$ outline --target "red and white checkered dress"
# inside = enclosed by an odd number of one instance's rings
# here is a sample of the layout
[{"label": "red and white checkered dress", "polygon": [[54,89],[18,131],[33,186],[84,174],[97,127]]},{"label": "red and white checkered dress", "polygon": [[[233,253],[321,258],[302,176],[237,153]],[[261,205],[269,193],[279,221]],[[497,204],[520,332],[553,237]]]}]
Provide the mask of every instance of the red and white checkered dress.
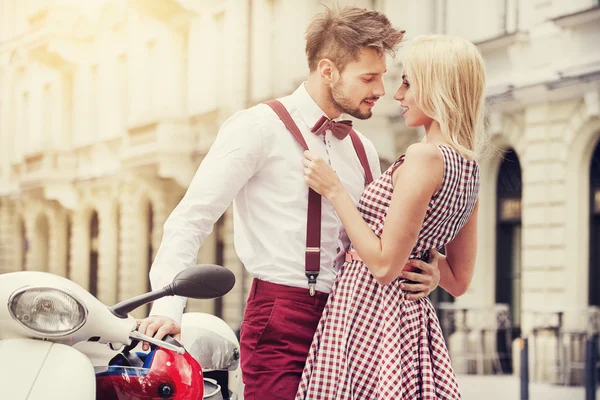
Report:
[{"label": "red and white checkered dress", "polygon": [[[352,261],[344,264],[339,273],[313,340],[296,399],[331,399],[406,400],[461,399],[439,322],[429,299],[406,300],[398,279],[388,285],[381,285],[375,280],[362,261]],[[479,169],[476,162],[463,158],[450,147],[440,145],[445,167],[443,180],[439,190],[430,201],[424,222],[410,258],[418,258],[429,249],[441,247],[451,241],[469,219],[477,199],[479,187]],[[359,209],[363,217],[377,235],[381,236],[385,218],[392,196],[392,172],[405,160],[402,155],[391,167],[365,189],[359,203]]]}]

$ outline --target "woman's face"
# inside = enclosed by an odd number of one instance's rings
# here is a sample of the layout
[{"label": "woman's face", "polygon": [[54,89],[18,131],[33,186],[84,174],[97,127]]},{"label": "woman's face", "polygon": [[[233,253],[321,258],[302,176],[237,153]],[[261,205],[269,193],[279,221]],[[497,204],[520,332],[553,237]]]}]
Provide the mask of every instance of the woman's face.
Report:
[{"label": "woman's face", "polygon": [[422,110],[418,106],[411,90],[410,83],[405,74],[402,77],[402,83],[394,96],[395,100],[399,101],[403,109],[402,114],[408,127],[412,127],[425,126],[427,129],[433,121],[431,118],[424,114]]}]

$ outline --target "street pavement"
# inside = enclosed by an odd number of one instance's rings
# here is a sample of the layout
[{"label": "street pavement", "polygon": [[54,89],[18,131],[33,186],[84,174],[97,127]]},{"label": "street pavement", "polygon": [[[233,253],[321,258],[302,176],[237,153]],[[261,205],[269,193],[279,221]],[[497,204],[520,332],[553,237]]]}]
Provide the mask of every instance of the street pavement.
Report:
[{"label": "street pavement", "polygon": [[[458,375],[458,380],[463,400],[521,400],[520,393],[520,382],[518,376],[476,375]],[[585,400],[585,391],[583,387],[569,387],[558,385],[538,383],[530,383],[529,400]],[[596,398],[600,400],[600,387],[597,387],[597,391]]]}]

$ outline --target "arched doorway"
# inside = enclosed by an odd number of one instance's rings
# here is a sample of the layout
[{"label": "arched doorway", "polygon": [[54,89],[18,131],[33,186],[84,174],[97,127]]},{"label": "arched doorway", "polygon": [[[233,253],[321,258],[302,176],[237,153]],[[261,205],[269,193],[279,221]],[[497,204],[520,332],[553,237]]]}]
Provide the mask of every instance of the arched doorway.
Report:
[{"label": "arched doorway", "polygon": [[512,367],[510,358],[512,338],[520,336],[521,316],[521,246],[522,242],[521,217],[522,183],[522,175],[518,157],[514,150],[510,149],[505,154],[499,169],[497,181],[496,239],[496,270],[495,303],[500,304],[509,304],[512,323],[512,332],[498,332],[498,353],[508,355],[501,359],[503,371],[512,372]]},{"label": "arched doorway", "polygon": [[47,216],[41,212],[36,219],[34,227],[34,241],[33,266],[32,264],[33,269],[47,272],[49,265],[49,225]]},{"label": "arched doorway", "polygon": [[590,256],[589,263],[588,296],[588,305],[600,306],[600,292],[598,289],[598,282],[600,282],[600,142],[597,142],[590,165],[590,178],[589,182],[590,192],[590,241],[589,252]]},{"label": "arched doorway", "polygon": [[98,241],[99,233],[99,221],[97,212],[93,210],[90,220],[90,229],[89,233],[90,237],[89,256],[89,291],[92,295],[97,297],[98,293],[98,277],[99,245]]}]

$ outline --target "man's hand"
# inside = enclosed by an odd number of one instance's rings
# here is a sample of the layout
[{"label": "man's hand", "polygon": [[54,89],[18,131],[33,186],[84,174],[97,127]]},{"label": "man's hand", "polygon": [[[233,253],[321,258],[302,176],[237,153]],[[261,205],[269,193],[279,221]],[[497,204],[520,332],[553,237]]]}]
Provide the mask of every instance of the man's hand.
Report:
[{"label": "man's hand", "polygon": [[412,272],[406,270],[402,271],[401,277],[413,282],[412,283],[406,282],[402,283],[401,289],[410,293],[406,295],[406,298],[410,300],[416,300],[427,296],[439,285],[440,277],[440,273],[438,267],[439,254],[437,250],[429,250],[430,263],[425,263],[424,261],[415,259],[409,260],[407,265],[420,271],[416,272]]},{"label": "man's hand", "polygon": [[[164,316],[151,316],[141,320],[137,320],[139,332],[148,336],[153,337],[159,340],[163,339],[168,334],[172,335],[176,340],[180,339],[181,328],[175,321],[168,317]],[[149,344],[144,341],[142,348],[146,352],[149,348]]]}]

